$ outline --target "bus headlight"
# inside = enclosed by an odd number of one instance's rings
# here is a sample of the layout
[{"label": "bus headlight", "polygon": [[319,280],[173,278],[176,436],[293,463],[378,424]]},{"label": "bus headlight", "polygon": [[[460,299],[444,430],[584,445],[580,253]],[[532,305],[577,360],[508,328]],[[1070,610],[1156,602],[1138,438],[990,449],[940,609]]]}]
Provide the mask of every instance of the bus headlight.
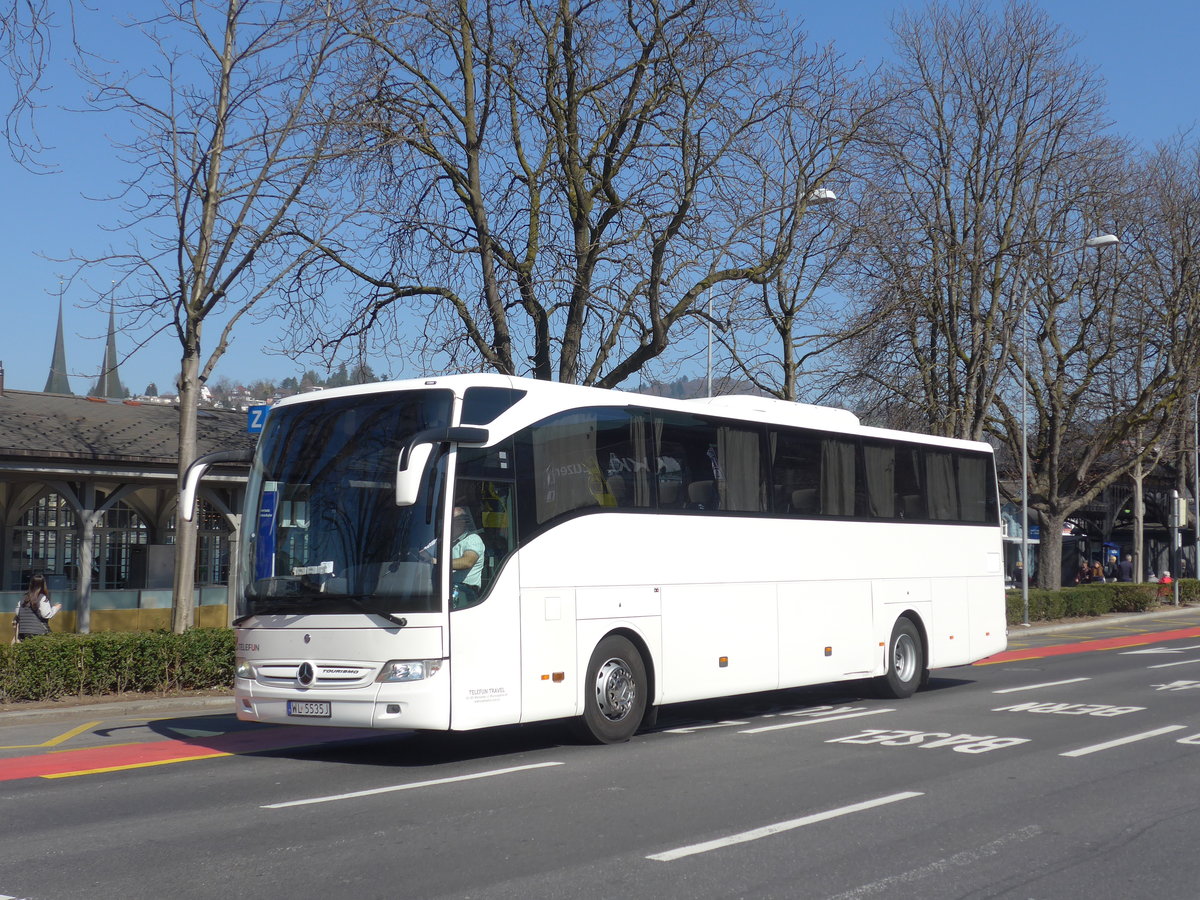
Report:
[{"label": "bus headlight", "polygon": [[393,660],[386,662],[375,680],[379,683],[393,683],[418,681],[433,677],[441,668],[444,660],[438,659],[428,659],[426,660]]},{"label": "bus headlight", "polygon": [[254,676],[254,669],[251,663],[246,662],[242,662],[237,665],[235,672],[236,678],[253,680]]}]

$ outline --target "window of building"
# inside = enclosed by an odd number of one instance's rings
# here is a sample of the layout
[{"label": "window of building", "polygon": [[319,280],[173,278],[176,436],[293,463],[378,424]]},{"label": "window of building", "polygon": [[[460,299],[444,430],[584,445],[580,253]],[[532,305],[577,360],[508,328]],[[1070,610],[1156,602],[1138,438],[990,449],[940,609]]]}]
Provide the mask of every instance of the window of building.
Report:
[{"label": "window of building", "polygon": [[52,588],[75,587],[77,572],[77,517],[65,499],[54,491],[41,495],[21,516],[12,530],[12,551],[19,559],[19,565],[10,568],[10,590],[25,590],[33,573],[46,575]]}]

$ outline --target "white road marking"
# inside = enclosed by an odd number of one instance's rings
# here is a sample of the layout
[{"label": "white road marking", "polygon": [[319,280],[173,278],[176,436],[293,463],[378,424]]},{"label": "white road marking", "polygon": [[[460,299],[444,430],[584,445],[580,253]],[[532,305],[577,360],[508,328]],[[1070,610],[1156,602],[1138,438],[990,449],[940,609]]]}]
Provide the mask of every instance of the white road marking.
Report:
[{"label": "white road marking", "polygon": [[686,846],[645,857],[651,860],[667,862],[733,845],[752,841],[802,827],[842,816],[875,808],[908,799],[923,796],[923,792],[902,792],[799,818],[770,825],[706,842]]},{"label": "white road marking", "polygon": [[884,892],[895,895],[893,890],[901,885],[910,884],[930,876],[948,876],[952,868],[972,865],[988,857],[993,856],[1009,844],[1030,839],[1042,833],[1042,828],[1038,826],[1027,826],[974,849],[960,852],[906,872],[881,879],[835,896],[829,900],[853,900]]},{"label": "white road marking", "polygon": [[1196,663],[1200,661],[1200,659],[1193,659],[1189,660],[1185,660],[1153,665],[1146,667],[1149,669],[1154,669],[1163,668]]},{"label": "white road marking", "polygon": [[518,772],[563,765],[563,762],[546,762],[533,764],[427,781],[404,784],[327,796],[265,805],[260,808],[276,809],[322,803],[387,793],[474,780]]},{"label": "white road marking", "polygon": [[1105,750],[1184,729],[1187,726],[1172,725],[1133,735],[1059,754],[1065,757],[1078,757]]},{"label": "white road marking", "polygon": [[693,726],[689,726],[665,730],[664,733],[675,734],[691,734],[701,730],[705,730],[726,727],[745,725],[750,723],[743,721],[722,721],[720,722]]},{"label": "white road marking", "polygon": [[1086,677],[1079,677],[1063,680],[1011,688],[992,691],[996,694],[1004,694],[1018,692],[1062,685],[1086,681],[1091,679]]},{"label": "white road marking", "polygon": [[895,711],[894,707],[869,710],[782,723],[773,725],[744,730],[738,733],[747,734],[755,734],[808,725],[891,712]]},{"label": "white road marking", "polygon": [[1129,651],[1123,651],[1120,655],[1159,654],[1171,654],[1200,649],[1200,645],[1192,645],[1185,647],[1153,647],[1144,649]]}]

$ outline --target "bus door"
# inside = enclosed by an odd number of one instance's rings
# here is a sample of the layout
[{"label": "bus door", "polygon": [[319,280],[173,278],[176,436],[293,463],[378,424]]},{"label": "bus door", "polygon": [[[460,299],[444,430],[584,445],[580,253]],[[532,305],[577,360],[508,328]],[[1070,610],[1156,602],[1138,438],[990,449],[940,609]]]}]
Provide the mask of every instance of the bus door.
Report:
[{"label": "bus door", "polygon": [[511,440],[489,448],[459,448],[457,455],[450,528],[450,558],[461,561],[448,570],[451,695],[451,727],[458,730],[519,721],[521,706],[520,675],[521,654],[518,561],[514,554],[516,547],[515,471]]}]

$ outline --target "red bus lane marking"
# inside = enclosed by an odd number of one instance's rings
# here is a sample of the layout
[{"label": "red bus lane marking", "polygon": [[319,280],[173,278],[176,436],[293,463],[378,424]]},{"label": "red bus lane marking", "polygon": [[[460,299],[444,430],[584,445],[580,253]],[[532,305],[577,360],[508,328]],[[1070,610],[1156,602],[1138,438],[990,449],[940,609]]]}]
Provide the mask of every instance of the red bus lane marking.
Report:
[{"label": "red bus lane marking", "polygon": [[976,666],[1037,659],[1048,657],[1107,650],[1157,643],[1200,636],[1200,626],[1148,634],[1140,634],[1109,638],[1020,650],[1005,651],[974,663]]},{"label": "red bus lane marking", "polygon": [[289,749],[380,735],[378,731],[367,729],[333,729],[310,726],[276,726],[199,738],[175,739],[72,750],[0,760],[0,782],[28,778],[61,778],[272,750]]}]

